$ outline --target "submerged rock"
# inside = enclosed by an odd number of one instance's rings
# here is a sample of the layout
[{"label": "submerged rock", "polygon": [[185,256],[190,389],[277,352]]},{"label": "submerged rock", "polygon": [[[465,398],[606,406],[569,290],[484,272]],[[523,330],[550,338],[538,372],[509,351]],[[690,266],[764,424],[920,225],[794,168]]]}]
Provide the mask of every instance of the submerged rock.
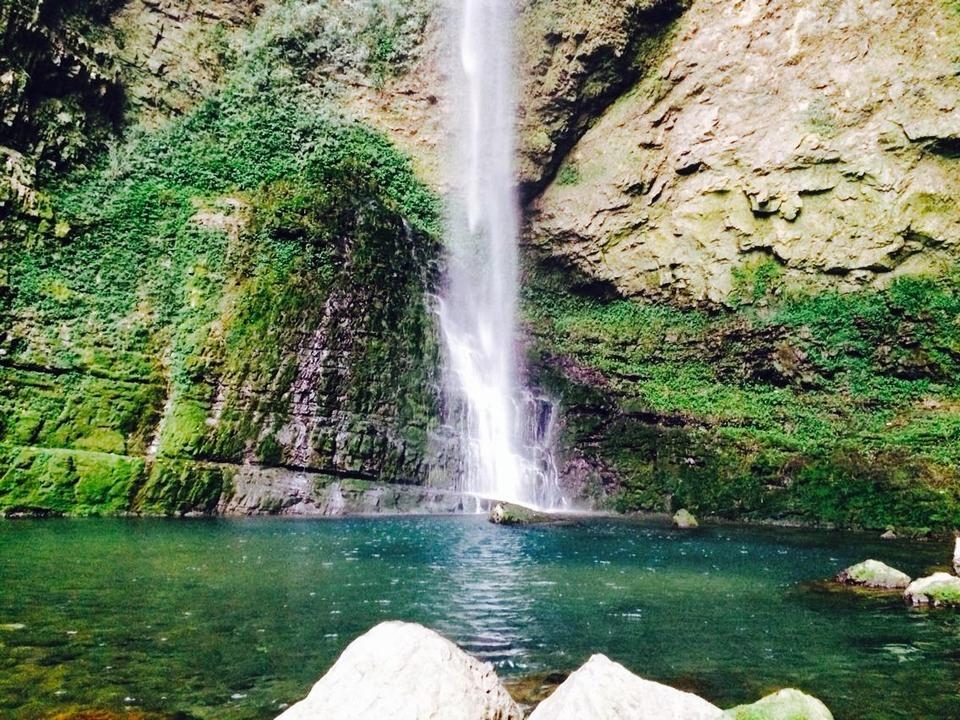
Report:
[{"label": "submerged rock", "polygon": [[489,517],[491,523],[504,525],[533,524],[550,522],[556,519],[545,513],[541,513],[532,509],[519,505],[503,502],[499,502],[492,508]]},{"label": "submerged rock", "polygon": [[839,573],[836,577],[837,581],[844,584],[886,589],[899,589],[906,588],[912,580],[908,575],[877,560],[869,559],[847,568]]},{"label": "submerged rock", "polygon": [[954,605],[960,605],[960,578],[944,572],[937,572],[932,575],[912,581],[904,592],[904,598],[914,606],[923,605],[941,606]]},{"label": "submerged rock", "polygon": [[684,529],[688,529],[697,528],[699,524],[695,516],[686,509],[679,509],[674,515],[672,519],[674,525],[679,528]]},{"label": "submerged rock", "polygon": [[728,710],[724,713],[724,717],[736,720],[834,720],[830,710],[818,699],[795,689],[784,689],[767,696],[752,704],[738,706]]},{"label": "submerged rock", "polygon": [[417,624],[392,621],[378,625],[351,643],[330,670],[316,683],[307,697],[281,714],[277,720],[413,720],[521,720],[524,715],[501,684],[491,665],[477,660],[437,633]]},{"label": "submerged rock", "polygon": [[552,695],[540,704],[530,716],[528,720],[716,720],[723,717],[723,711],[698,696],[638,677],[624,667],[598,653],[566,679]]}]

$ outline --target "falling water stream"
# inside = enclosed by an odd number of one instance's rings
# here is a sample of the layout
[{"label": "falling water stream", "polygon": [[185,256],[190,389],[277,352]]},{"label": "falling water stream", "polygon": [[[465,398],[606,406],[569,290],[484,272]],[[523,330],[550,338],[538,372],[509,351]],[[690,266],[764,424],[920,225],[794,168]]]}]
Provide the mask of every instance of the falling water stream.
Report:
[{"label": "falling water stream", "polygon": [[515,106],[512,53],[513,3],[508,0],[465,0],[450,9],[460,32],[452,75],[453,133],[451,193],[448,228],[449,261],[446,291],[440,301],[440,321],[446,349],[447,381],[451,412],[450,422],[458,428],[462,451],[461,490],[478,496],[545,508],[555,507],[560,499],[549,445],[554,405],[521,387],[516,340],[518,206],[515,185]]}]

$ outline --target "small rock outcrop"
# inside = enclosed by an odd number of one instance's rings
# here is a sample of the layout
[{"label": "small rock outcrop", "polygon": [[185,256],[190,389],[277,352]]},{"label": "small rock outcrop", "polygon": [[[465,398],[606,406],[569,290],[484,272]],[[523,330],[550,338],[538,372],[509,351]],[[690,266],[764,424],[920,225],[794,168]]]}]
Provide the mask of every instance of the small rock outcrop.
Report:
[{"label": "small rock outcrop", "polygon": [[632,720],[717,720],[724,716],[721,710],[698,696],[638,677],[619,664],[598,653],[566,679],[552,695],[540,704],[530,716],[528,720],[618,720],[628,718]]},{"label": "small rock outcrop", "polygon": [[912,580],[908,575],[877,560],[869,559],[849,567],[842,571],[836,576],[836,580],[842,584],[863,586],[872,588],[889,589],[902,589],[907,587]]},{"label": "small rock outcrop", "polygon": [[697,528],[699,524],[695,516],[686,509],[680,509],[673,516],[672,521],[675,526],[681,529],[688,529]]},{"label": "small rock outcrop", "polygon": [[490,522],[494,524],[507,525],[535,524],[553,521],[551,516],[523,506],[504,502],[499,502],[491,509],[489,517]]},{"label": "small rock outcrop", "polygon": [[935,607],[953,605],[960,605],[960,578],[944,572],[938,572],[929,576],[912,581],[904,592],[904,598],[913,606],[930,605]]},{"label": "small rock outcrop", "polygon": [[956,574],[960,575],[960,537],[956,537],[955,542],[952,563],[953,570]]},{"label": "small rock outcrop", "polygon": [[474,659],[437,633],[417,624],[392,621],[379,624],[350,644],[334,665],[315,685],[307,697],[281,714],[277,720],[381,720],[388,718],[411,720],[522,720],[523,714],[500,683],[491,665]]},{"label": "small rock outcrop", "polygon": [[728,710],[724,713],[724,717],[734,720],[833,720],[833,716],[828,708],[818,699],[795,689],[784,689],[767,696],[752,704],[738,706]]}]

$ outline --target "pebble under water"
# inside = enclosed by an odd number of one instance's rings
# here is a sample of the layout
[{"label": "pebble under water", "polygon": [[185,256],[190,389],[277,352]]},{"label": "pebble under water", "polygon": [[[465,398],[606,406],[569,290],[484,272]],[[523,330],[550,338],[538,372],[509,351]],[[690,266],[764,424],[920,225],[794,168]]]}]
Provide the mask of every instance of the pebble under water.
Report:
[{"label": "pebble under water", "polygon": [[32,720],[75,709],[132,710],[161,717],[247,719],[273,718],[284,704],[301,698],[350,641],[383,619],[411,620],[439,630],[470,652],[494,663],[502,678],[575,668],[595,652],[603,652],[640,675],[696,692],[723,707],[754,700],[779,687],[794,686],[822,698],[838,718],[960,718],[960,614],[952,610],[918,611],[907,608],[897,595],[881,597],[829,590],[815,583],[868,556],[883,560],[914,576],[949,562],[951,547],[945,542],[884,541],[854,533],[712,526],[685,533],[651,521],[592,519],[559,526],[499,527],[478,516],[330,520],[244,519],[173,521],[134,518],[0,522],[0,717]]}]

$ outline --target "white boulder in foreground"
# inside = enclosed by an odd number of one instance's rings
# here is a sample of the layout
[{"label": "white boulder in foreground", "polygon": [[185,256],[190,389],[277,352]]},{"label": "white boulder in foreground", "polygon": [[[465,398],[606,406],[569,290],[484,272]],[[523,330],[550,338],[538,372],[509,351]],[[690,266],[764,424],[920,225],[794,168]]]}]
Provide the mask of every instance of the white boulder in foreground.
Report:
[{"label": "white boulder in foreground", "polygon": [[749,705],[741,705],[726,711],[723,716],[732,720],[834,720],[830,710],[818,699],[795,689],[783,689]]},{"label": "white boulder in foreground", "polygon": [[872,588],[887,589],[902,589],[907,587],[912,580],[908,575],[877,560],[870,559],[847,568],[838,574],[837,581],[844,584],[859,585]]},{"label": "white boulder in foreground", "polygon": [[281,714],[276,720],[522,720],[523,714],[503,687],[490,664],[478,661],[435,632],[416,624],[392,621],[378,625],[351,643],[330,670],[316,683],[307,697]]},{"label": "white boulder in foreground", "polygon": [[545,700],[530,715],[529,720],[717,720],[723,717],[723,711],[698,696],[638,677],[619,664],[598,653],[572,674]]},{"label": "white boulder in foreground", "polygon": [[913,605],[930,605],[935,606],[960,605],[960,578],[944,572],[938,572],[929,576],[915,580],[904,590],[904,598]]}]

